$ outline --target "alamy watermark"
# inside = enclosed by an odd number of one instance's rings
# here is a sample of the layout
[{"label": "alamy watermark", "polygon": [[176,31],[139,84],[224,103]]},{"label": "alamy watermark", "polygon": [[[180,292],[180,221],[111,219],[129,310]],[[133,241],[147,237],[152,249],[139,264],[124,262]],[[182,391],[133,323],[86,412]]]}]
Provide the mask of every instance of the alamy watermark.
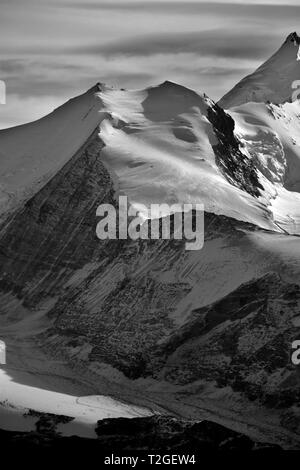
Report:
[{"label": "alamy watermark", "polygon": [[97,237],[102,240],[109,239],[120,239],[145,240],[149,239],[153,240],[164,239],[187,240],[185,244],[186,250],[199,250],[203,247],[204,241],[204,208],[203,204],[175,204],[171,205],[165,204],[152,204],[148,207],[139,203],[138,208],[128,204],[127,196],[120,196],[118,210],[111,204],[101,204],[97,209],[96,216],[101,218],[97,225],[96,230]]},{"label": "alamy watermark", "polygon": [[0,364],[5,365],[6,363],[6,345],[4,341],[0,340]]},{"label": "alamy watermark", "polygon": [[0,104],[1,104],[5,105],[6,103],[6,85],[4,81],[2,80],[0,80]]},{"label": "alamy watermark", "polygon": [[292,346],[293,352],[291,356],[291,362],[295,365],[300,365],[300,340],[295,340],[294,342],[293,340]]}]

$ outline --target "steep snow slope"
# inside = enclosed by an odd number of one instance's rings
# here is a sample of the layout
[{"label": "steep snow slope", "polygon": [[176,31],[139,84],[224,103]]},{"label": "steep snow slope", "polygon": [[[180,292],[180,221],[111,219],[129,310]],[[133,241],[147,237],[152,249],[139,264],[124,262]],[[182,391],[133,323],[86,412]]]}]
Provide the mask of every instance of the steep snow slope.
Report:
[{"label": "steep snow slope", "polygon": [[279,50],[253,73],[243,79],[218,102],[220,106],[227,109],[231,107],[243,104],[250,101],[257,102],[263,102],[270,101],[273,103],[283,103],[291,100],[293,91],[292,86],[293,82],[300,79],[300,39],[297,33],[291,33]]},{"label": "steep snow slope", "polygon": [[85,93],[71,100],[45,117],[32,123],[0,131],[0,212],[7,211],[15,206],[19,200],[23,200],[33,194],[77,152],[96,128],[101,119],[100,111],[102,106],[96,93],[100,87],[96,85]]},{"label": "steep snow slope", "polygon": [[300,229],[300,136],[300,101],[279,105],[259,103],[249,103],[233,108],[229,111],[236,124],[235,133],[243,143],[246,149],[255,161],[255,165],[261,173],[261,181],[265,189],[270,195],[270,204],[275,218],[281,227],[292,233],[299,233]]}]

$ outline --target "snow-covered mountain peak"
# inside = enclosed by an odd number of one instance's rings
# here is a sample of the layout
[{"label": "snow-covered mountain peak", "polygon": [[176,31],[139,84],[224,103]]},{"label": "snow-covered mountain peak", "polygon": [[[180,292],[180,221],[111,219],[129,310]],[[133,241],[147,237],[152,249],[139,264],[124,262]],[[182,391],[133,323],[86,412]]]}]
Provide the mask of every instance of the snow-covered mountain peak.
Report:
[{"label": "snow-covered mountain peak", "polygon": [[293,92],[292,84],[300,78],[300,39],[297,33],[293,31],[287,38],[279,49],[253,73],[247,76],[243,79],[219,101],[220,106],[227,109],[249,102],[271,102],[277,104],[291,101]]},{"label": "snow-covered mountain peak", "polygon": [[[206,96],[169,80],[157,85],[139,90],[116,89],[99,82],[83,94],[70,100],[47,116],[33,123],[0,132],[1,168],[0,208],[4,211],[12,210],[34,194],[89,142],[93,141],[96,151],[117,184],[115,190],[127,195],[131,203],[138,207],[155,203],[204,204],[206,211],[224,215],[248,222],[265,229],[281,230],[277,220],[284,221],[284,230],[290,231],[286,215],[288,208],[278,209],[275,219],[270,206],[279,189],[273,185],[285,185],[285,190],[298,189],[298,170],[292,174],[292,169],[297,167],[298,157],[297,149],[284,133],[286,147],[290,153],[289,158],[281,157],[283,143],[271,134],[269,139],[265,135],[266,149],[255,148],[248,143],[248,131],[240,115],[232,117]],[[276,151],[279,171],[270,169],[270,163],[263,162],[249,151],[250,147],[263,154],[271,141]],[[292,233],[299,232],[298,219],[293,210]],[[291,131],[295,136],[298,130],[297,109],[292,117],[296,125]],[[286,125],[284,116],[278,123],[280,129]],[[266,108],[262,112],[268,116],[272,112]],[[291,173],[288,183],[283,179]]]},{"label": "snow-covered mountain peak", "polygon": [[299,60],[300,37],[298,36],[297,32],[293,32],[288,35],[286,39],[282,45],[278,50],[267,62],[271,62],[276,58],[276,63],[282,62],[282,65],[286,63],[288,59],[292,62]]},{"label": "snow-covered mountain peak", "polygon": [[289,43],[292,42],[295,46],[300,45],[300,38],[297,33],[298,32],[292,32],[294,33],[290,33],[286,39],[285,43]]}]

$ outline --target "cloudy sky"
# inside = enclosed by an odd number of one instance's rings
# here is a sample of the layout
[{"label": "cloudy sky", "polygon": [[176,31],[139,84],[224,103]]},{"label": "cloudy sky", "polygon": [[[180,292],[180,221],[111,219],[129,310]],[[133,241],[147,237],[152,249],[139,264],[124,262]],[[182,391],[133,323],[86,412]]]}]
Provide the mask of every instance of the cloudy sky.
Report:
[{"label": "cloudy sky", "polygon": [[168,80],[176,81],[199,92],[205,92],[216,101],[241,78],[256,68],[278,48],[290,32],[299,30],[297,21],[300,17],[300,0],[242,0],[220,1],[187,0],[0,0],[0,79],[5,81],[7,88],[7,105],[0,105],[0,128],[16,125],[39,118],[71,97],[85,91],[99,81],[118,87],[141,88]]}]

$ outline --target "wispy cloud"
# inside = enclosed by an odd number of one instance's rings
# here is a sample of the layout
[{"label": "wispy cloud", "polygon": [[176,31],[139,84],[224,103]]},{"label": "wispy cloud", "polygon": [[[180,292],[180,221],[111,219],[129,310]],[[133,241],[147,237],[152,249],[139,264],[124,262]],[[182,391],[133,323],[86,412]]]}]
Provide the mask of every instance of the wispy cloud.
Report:
[{"label": "wispy cloud", "polygon": [[181,53],[195,53],[205,57],[209,56],[216,57],[248,59],[260,59],[266,57],[276,42],[277,38],[276,34],[262,31],[257,33],[254,38],[250,29],[237,29],[231,32],[226,29],[217,29],[206,31],[181,32],[173,33],[163,32],[165,33],[142,36],[134,36],[128,39],[115,41],[105,45],[93,44],[71,48],[67,52],[78,54],[100,54],[109,56],[118,55],[145,56],[158,54]]},{"label": "wispy cloud", "polygon": [[2,126],[16,124],[36,118],[39,110],[41,115],[73,96],[84,91],[99,80],[119,87],[138,88],[161,82],[167,79],[177,81],[200,92],[204,91],[214,99],[218,99],[241,78],[259,65],[279,47],[289,32],[297,29],[300,7],[298,1],[226,1],[210,2],[206,1],[144,0],[127,1],[123,0],[26,0],[20,8],[20,0],[2,0],[0,20],[0,78],[6,81],[8,90],[7,105],[0,107],[0,122]]}]

